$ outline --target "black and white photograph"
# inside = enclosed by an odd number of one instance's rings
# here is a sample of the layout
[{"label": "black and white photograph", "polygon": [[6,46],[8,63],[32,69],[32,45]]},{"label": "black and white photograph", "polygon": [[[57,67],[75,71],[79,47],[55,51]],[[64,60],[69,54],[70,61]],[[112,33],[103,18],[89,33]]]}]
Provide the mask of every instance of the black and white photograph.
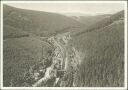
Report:
[{"label": "black and white photograph", "polygon": [[38,88],[59,88],[57,87],[64,88],[87,88],[98,88],[102,87],[107,88],[111,87],[112,88],[126,88],[127,84],[127,2],[114,1],[112,2],[108,1],[108,2],[78,1],[80,2],[74,1],[67,2],[65,1],[43,1],[37,2],[31,1],[27,2],[27,1],[22,2],[14,1],[16,2],[3,1],[1,5],[1,54],[1,84],[3,88],[33,88],[31,87]]}]

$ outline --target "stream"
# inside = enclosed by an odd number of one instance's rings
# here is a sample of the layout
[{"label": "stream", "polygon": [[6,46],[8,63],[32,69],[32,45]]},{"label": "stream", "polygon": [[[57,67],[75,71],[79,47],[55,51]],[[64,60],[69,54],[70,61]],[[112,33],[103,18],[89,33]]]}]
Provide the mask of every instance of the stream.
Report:
[{"label": "stream", "polygon": [[52,45],[54,46],[54,50],[53,53],[54,53],[52,57],[52,64],[48,67],[46,69],[44,76],[40,79],[35,82],[32,86],[35,87],[47,86],[49,80],[52,80],[52,85],[50,86],[57,87],[55,86],[60,87],[60,86],[65,87],[69,85],[70,86],[75,86],[73,78],[74,78],[74,75],[76,72],[78,65],[80,65],[81,61],[80,55],[78,54],[80,54],[73,46],[69,46],[68,42],[71,40],[71,37],[69,32],[63,34],[59,34],[55,36],[53,36],[47,39],[47,43],[48,42]]}]

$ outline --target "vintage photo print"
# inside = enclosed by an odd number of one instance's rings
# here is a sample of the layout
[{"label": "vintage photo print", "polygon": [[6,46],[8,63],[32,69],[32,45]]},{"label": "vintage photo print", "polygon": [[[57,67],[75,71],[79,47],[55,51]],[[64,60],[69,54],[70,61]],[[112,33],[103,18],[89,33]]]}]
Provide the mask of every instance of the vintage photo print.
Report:
[{"label": "vintage photo print", "polygon": [[38,89],[79,89],[92,90],[96,89],[99,90],[108,89],[112,90],[115,89],[122,90],[127,89],[127,1],[2,1],[1,4],[1,68],[1,90],[6,89],[10,90],[20,89],[24,90],[29,89],[33,90]]}]

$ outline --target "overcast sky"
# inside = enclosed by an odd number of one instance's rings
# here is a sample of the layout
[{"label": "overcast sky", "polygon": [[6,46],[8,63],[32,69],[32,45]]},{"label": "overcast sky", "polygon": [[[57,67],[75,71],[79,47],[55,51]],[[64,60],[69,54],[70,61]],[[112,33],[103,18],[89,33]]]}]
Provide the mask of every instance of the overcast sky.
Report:
[{"label": "overcast sky", "polygon": [[110,14],[115,13],[124,9],[124,4],[122,3],[8,3],[7,5],[13,6],[19,8],[28,9],[35,10],[44,11],[51,12],[66,13],[70,13],[68,12],[73,13],[82,13],[94,15],[97,14]]}]

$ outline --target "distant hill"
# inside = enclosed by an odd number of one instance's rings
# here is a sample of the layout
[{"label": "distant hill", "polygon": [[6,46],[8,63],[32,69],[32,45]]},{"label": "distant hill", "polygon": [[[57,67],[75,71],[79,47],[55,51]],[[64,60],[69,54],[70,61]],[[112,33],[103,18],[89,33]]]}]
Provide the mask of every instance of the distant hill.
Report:
[{"label": "distant hill", "polygon": [[107,17],[103,19],[100,19],[102,20],[95,22],[97,23],[92,23],[94,24],[90,25],[84,30],[77,34],[77,35],[80,34],[88,32],[102,28],[103,28],[109,25],[118,20],[123,20],[124,16],[124,11],[120,11],[120,12],[114,14],[109,17]]},{"label": "distant hill", "polygon": [[77,17],[78,15],[78,17],[83,16],[92,16],[90,14],[86,14],[86,11],[85,13],[77,12],[64,12],[59,14],[65,15],[70,17],[75,16]]},{"label": "distant hill", "polygon": [[[62,31],[66,28],[78,27],[82,25],[81,24],[75,20],[63,15],[59,14],[46,12],[40,11],[27,10],[21,9],[16,8],[5,5],[4,5],[3,9],[4,13],[4,24],[7,25],[8,25],[14,28],[18,28],[20,30],[27,32],[33,33],[39,36],[48,36],[54,34],[59,31],[59,33],[62,29]],[[8,33],[5,28],[4,32],[7,33]]]},{"label": "distant hill", "polygon": [[102,21],[102,20],[111,16],[110,14],[106,14],[104,15],[100,15],[90,16],[92,15],[88,16],[90,15],[86,16],[87,15],[83,16],[72,16],[70,17],[78,21],[83,24],[84,24],[85,27],[88,27],[100,21]]},{"label": "distant hill", "polygon": [[78,74],[79,73],[78,77],[78,81],[76,82],[78,85],[79,86],[104,86],[102,87],[109,86],[122,86],[124,85],[123,81],[124,83],[124,23],[123,16],[124,12],[122,11],[115,14],[108,18],[104,19],[101,21],[93,25],[86,30],[80,33],[75,35],[73,38],[72,44],[85,55],[82,56],[85,56],[83,60],[82,59],[82,64],[79,68]]}]

